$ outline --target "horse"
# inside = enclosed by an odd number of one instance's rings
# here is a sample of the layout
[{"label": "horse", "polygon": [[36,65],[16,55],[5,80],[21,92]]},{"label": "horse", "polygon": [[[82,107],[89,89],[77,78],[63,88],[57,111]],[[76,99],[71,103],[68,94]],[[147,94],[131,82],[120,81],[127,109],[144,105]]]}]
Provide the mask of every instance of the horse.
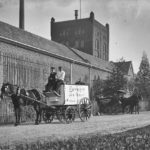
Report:
[{"label": "horse", "polygon": [[122,107],[122,113],[124,113],[126,107],[129,106],[129,113],[131,113],[132,114],[135,109],[135,113],[138,113],[139,115],[139,102],[142,98],[143,97],[139,94],[134,94],[132,95],[131,96],[127,98],[121,97],[119,101]]},{"label": "horse", "polygon": [[36,125],[40,123],[41,119],[42,109],[42,103],[39,103],[43,100],[41,95],[37,89],[26,90],[24,89],[20,89],[20,87],[16,85],[14,85],[10,83],[3,83],[2,87],[1,88],[1,97],[3,100],[4,95],[10,97],[12,101],[14,107],[15,119],[15,126],[19,125],[20,123],[21,118],[21,114],[22,108],[23,106],[32,105],[36,113],[36,117],[35,122]]},{"label": "horse", "polygon": [[104,114],[104,110],[105,112],[107,108],[110,108],[110,112],[112,115],[113,109],[113,107],[117,105],[118,103],[118,98],[114,96],[112,97],[113,96],[109,97],[102,97],[96,96],[95,100],[96,100],[97,103],[99,108],[99,112],[98,112],[101,116],[103,112]]}]

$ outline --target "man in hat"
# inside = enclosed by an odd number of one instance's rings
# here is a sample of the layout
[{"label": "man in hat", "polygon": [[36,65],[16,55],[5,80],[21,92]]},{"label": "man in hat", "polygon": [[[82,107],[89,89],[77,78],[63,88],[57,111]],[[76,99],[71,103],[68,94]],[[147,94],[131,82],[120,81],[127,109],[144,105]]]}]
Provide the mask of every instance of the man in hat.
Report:
[{"label": "man in hat", "polygon": [[85,85],[85,83],[81,81],[81,78],[78,78],[80,79],[76,82],[74,83],[77,85]]},{"label": "man in hat", "polygon": [[56,92],[60,94],[60,87],[63,83],[64,84],[65,75],[65,71],[63,70],[61,66],[59,66],[58,69],[57,75],[56,88]]},{"label": "man in hat", "polygon": [[53,67],[51,67],[51,71],[50,75],[48,79],[48,82],[45,87],[45,91],[43,92],[49,92],[47,91],[55,90],[56,86],[56,75],[55,68]]}]

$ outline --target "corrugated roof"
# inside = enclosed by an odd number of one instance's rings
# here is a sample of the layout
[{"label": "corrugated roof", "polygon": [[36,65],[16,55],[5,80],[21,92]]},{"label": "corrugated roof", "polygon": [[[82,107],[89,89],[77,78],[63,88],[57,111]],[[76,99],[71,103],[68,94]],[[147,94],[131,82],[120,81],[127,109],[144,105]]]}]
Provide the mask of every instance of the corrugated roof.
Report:
[{"label": "corrugated roof", "polygon": [[102,59],[95,57],[91,55],[85,53],[76,49],[72,48],[72,50],[80,56],[83,58],[81,59],[85,59],[83,60],[93,65],[102,69],[105,69],[111,71],[113,67],[113,66],[110,62],[102,60]]},{"label": "corrugated roof", "polygon": [[39,49],[42,49],[57,55],[64,56],[75,60],[78,61],[86,63],[104,70],[111,71],[112,69],[112,65],[110,62],[102,60],[93,56],[80,51],[76,49],[70,48],[58,43],[44,38],[39,36],[23,30],[8,24],[1,22],[0,23],[0,36],[5,37],[12,40],[35,47]]},{"label": "corrugated roof", "polygon": [[78,61],[83,61],[83,60],[70,50],[70,49],[63,45],[50,40],[44,38],[31,33],[18,28],[2,22],[0,22],[0,36],[1,36],[17,41],[22,43],[25,44],[38,48],[43,49],[49,52],[59,55],[74,59]]}]

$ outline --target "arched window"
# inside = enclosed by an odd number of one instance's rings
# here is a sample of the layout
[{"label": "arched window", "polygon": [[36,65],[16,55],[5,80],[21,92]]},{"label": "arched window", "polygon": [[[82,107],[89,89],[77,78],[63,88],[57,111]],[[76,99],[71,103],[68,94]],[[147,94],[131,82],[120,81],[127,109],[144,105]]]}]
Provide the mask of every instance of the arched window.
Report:
[{"label": "arched window", "polygon": [[99,57],[100,53],[99,55],[99,40],[97,38],[95,41],[95,57]]},{"label": "arched window", "polygon": [[100,40],[96,39],[95,44],[95,49],[98,50],[99,48],[99,41]]}]

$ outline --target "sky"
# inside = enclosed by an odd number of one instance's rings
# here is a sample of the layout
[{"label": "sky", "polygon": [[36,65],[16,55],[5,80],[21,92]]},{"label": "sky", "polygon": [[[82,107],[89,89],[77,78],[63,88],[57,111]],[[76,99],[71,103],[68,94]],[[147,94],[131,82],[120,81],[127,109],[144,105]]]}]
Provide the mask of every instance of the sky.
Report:
[{"label": "sky", "polygon": [[[81,18],[85,18],[89,17],[91,11],[93,11],[95,15],[95,19],[104,25],[108,23],[110,27],[110,43],[109,47],[110,55],[110,61],[118,61],[122,58],[127,61],[132,61],[135,74],[139,69],[140,63],[142,58],[143,52],[147,52],[146,53],[149,59],[150,55],[150,0],[81,0]],[[33,33],[48,39],[51,39],[50,34],[50,21],[53,16],[56,22],[59,21],[70,20],[74,19],[74,10],[80,10],[80,0],[25,0],[25,30]],[[15,26],[18,27],[19,23],[19,0],[0,0],[0,21],[2,21]]]}]

